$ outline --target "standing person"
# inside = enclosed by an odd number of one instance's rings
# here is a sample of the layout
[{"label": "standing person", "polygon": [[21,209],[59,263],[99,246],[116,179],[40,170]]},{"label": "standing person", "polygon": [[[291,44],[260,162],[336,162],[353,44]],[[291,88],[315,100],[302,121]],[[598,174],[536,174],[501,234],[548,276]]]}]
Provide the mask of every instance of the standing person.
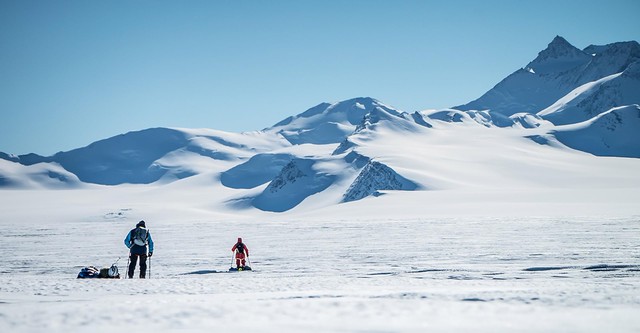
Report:
[{"label": "standing person", "polygon": [[249,250],[247,246],[242,242],[242,238],[239,237],[236,244],[231,248],[232,252],[235,252],[236,263],[236,267],[240,270],[245,268],[246,261],[245,258],[249,256]]},{"label": "standing person", "polygon": [[137,223],[136,227],[129,232],[124,240],[125,245],[130,249],[130,254],[129,254],[131,262],[128,268],[128,277],[133,278],[136,264],[139,258],[140,260],[140,273],[139,277],[143,279],[146,277],[147,262],[147,257],[151,257],[154,249],[154,243],[148,228],[146,230],[145,221],[141,221]]}]

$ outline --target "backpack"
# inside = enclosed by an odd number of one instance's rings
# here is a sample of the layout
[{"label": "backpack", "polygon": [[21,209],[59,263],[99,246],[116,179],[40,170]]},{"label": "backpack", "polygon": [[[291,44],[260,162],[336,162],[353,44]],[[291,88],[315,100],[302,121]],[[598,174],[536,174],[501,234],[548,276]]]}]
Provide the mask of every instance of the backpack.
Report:
[{"label": "backpack", "polygon": [[100,270],[93,266],[88,266],[83,268],[82,268],[77,277],[78,279],[83,278],[98,278],[99,276]]},{"label": "backpack", "polygon": [[238,252],[239,253],[244,253],[244,251],[245,247],[243,243],[237,243],[236,245],[236,249]]},{"label": "backpack", "polygon": [[148,242],[148,230],[142,227],[138,227],[132,231],[132,240],[133,244],[140,246],[146,246]]}]

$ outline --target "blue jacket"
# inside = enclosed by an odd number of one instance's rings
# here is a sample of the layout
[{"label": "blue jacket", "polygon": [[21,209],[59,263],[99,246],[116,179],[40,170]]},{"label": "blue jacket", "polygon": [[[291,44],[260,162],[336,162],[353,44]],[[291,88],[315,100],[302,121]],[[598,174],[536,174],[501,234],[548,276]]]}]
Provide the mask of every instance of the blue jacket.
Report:
[{"label": "blue jacket", "polygon": [[[124,240],[124,244],[130,249],[130,253],[133,254],[147,254],[147,246],[141,246],[134,244],[132,238],[132,233],[137,229],[135,228],[129,232]],[[148,247],[148,252],[153,252],[154,250],[154,244],[150,231],[147,231],[148,235],[147,239]]]}]

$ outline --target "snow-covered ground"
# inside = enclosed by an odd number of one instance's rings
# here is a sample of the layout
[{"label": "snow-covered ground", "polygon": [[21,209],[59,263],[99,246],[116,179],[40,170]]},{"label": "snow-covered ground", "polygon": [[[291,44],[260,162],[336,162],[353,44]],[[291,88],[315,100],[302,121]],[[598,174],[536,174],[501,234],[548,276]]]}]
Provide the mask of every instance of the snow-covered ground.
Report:
[{"label": "snow-covered ground", "polygon": [[[74,279],[82,265],[108,266],[120,256],[119,269],[125,271],[127,252],[122,240],[138,219],[134,210],[122,209],[92,220],[63,222],[42,220],[18,221],[0,218],[0,327],[1,332],[80,331],[175,331],[345,332],[504,331],[531,332],[632,332],[640,330],[640,264],[640,217],[519,217],[379,219],[349,217],[344,219],[238,219],[180,220],[178,215],[147,222],[156,243],[149,280]],[[230,248],[240,235],[251,249],[254,272],[227,273],[231,260]]]},{"label": "snow-covered ground", "polygon": [[[577,49],[559,36],[528,65],[506,78],[479,99],[458,108],[404,113],[371,98],[357,98],[332,104],[325,102],[262,131],[235,134],[207,129],[154,128],[123,134],[52,156],[0,154],[0,332],[156,331],[359,332],[499,332],[640,332],[640,193],[639,104],[640,43],[628,42]],[[146,220],[156,244],[148,280],[76,280],[77,272],[86,265],[107,266],[118,259],[121,272],[126,270],[127,251],[122,240],[140,219]],[[228,273],[235,238],[243,237],[251,251],[252,272]]]}]

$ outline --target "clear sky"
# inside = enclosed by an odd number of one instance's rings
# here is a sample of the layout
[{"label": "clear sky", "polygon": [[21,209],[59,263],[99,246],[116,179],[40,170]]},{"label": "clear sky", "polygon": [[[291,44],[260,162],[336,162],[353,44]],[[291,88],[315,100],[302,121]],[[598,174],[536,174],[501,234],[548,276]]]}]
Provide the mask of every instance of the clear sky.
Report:
[{"label": "clear sky", "polygon": [[85,146],[95,141],[130,131],[154,127],[210,128],[235,132],[259,130],[325,101],[330,102],[368,95],[406,112],[459,105],[477,98],[510,73],[527,64],[558,34],[577,47],[640,39],[640,0],[436,1],[379,1],[375,0],[321,1],[294,0],[290,1],[156,1],[138,0],[116,1],[56,1],[0,0],[0,151],[15,154],[34,153],[48,155]]}]

